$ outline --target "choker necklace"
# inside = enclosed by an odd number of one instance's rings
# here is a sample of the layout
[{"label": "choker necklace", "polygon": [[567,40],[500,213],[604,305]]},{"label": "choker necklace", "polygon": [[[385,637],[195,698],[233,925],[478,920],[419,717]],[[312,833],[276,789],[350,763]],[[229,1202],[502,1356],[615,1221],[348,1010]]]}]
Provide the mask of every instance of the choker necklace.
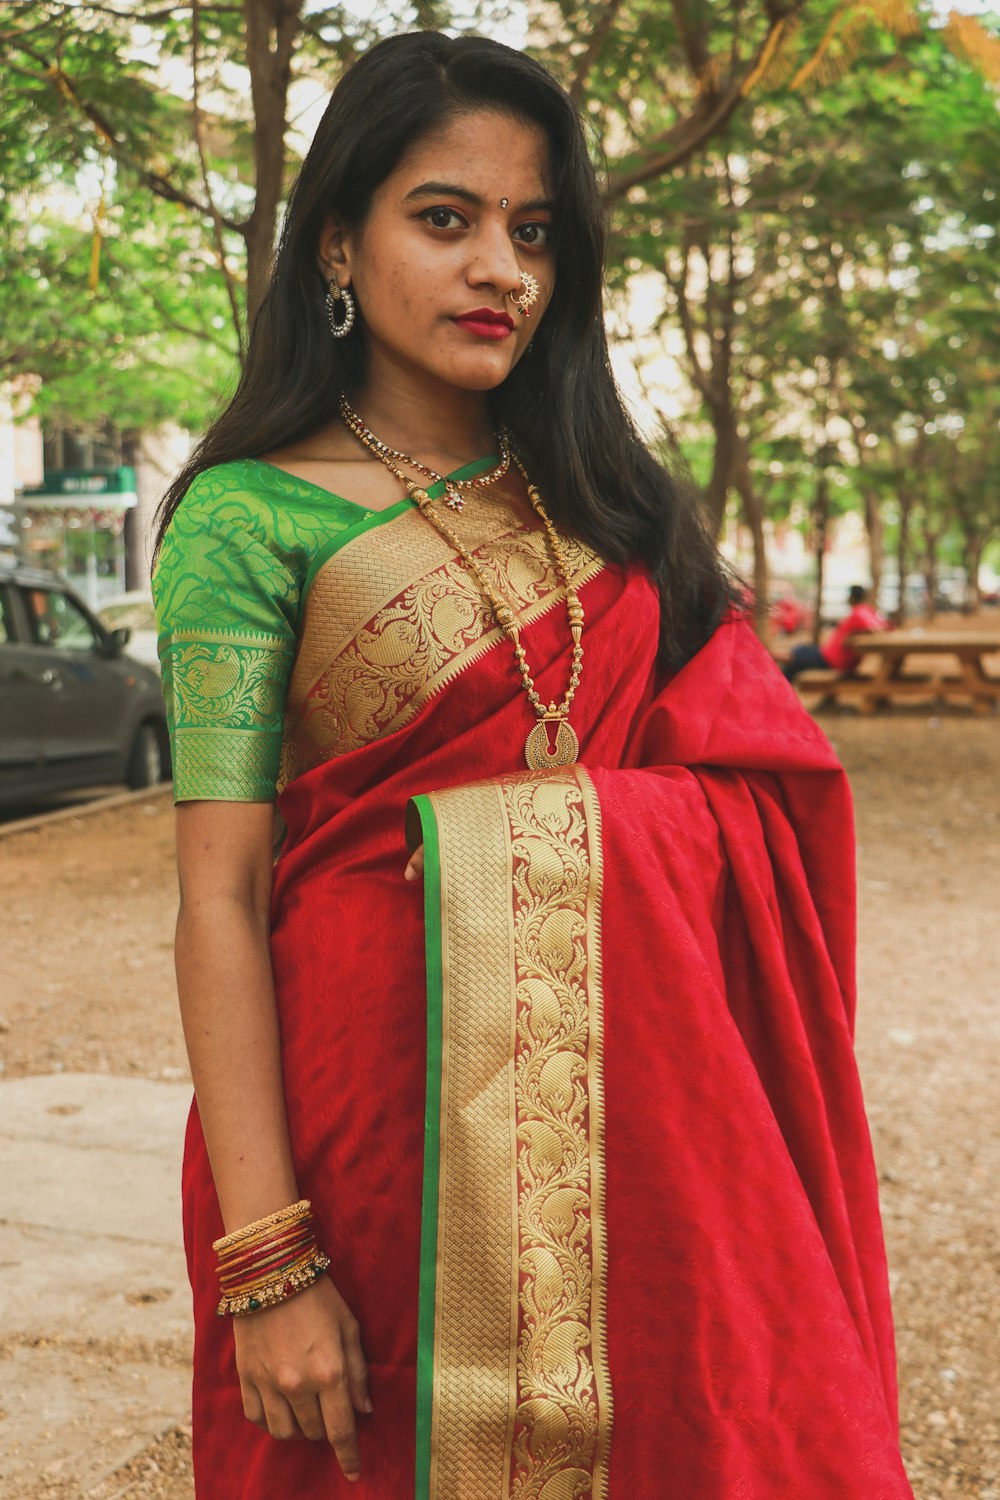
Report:
[{"label": "choker necklace", "polygon": [[505,431],[501,431],[498,438],[500,461],[489,473],[464,480],[446,478],[406,453],[390,447],[375,436],[349,404],[346,397],[342,394],[339,405],[341,417],[350,431],[381,461],[392,459],[405,463],[430,479],[445,486],[446,496],[445,503],[451,509],[460,511],[464,503],[463,489],[470,492],[493,485],[508,473],[511,457],[509,440]]},{"label": "choker necklace", "polygon": [[[526,739],[524,753],[528,768],[538,770],[575,763],[579,752],[579,740],[567,717],[582,675],[584,610],[574,586],[560,537],[545,510],[536,487],[530,481],[519,457],[504,446],[508,467],[511,456],[525,483],[528,499],[543,525],[547,547],[555,570],[565,586],[568,619],[572,643],[570,679],[562,701],[545,704],[537,690],[527,662],[514,610],[496,591],[474,557],[452,531],[427,492],[398,468],[394,458],[434,477],[435,481],[451,484],[404,453],[391,449],[375,437],[342,397],[341,410],[348,427],[404,485],[408,496],[455,551],[489,602],[499,628],[513,645],[519,676],[537,720]],[[493,483],[500,474],[493,472],[485,482]],[[460,483],[475,486],[475,480]]]}]

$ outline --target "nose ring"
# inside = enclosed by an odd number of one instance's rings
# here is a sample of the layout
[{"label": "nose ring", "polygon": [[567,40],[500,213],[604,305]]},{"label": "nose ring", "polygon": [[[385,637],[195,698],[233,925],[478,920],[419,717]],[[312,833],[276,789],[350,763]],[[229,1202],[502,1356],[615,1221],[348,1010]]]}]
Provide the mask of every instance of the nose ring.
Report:
[{"label": "nose ring", "polygon": [[510,291],[506,293],[522,317],[529,317],[529,309],[537,300],[539,293],[539,285],[537,279],[529,273],[521,272],[521,288],[520,295],[515,295],[515,291]]}]

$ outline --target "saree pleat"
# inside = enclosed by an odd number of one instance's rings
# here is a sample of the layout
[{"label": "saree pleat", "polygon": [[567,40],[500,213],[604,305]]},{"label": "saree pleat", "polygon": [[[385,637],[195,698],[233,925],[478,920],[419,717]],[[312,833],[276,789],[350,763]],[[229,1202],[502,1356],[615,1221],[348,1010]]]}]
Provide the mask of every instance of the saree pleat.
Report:
[{"label": "saree pleat", "polygon": [[[532,774],[518,767],[530,718],[504,641],[477,651],[463,624],[428,691],[429,636],[444,556],[400,586],[411,634],[397,635],[392,683],[419,684],[411,698],[376,699],[369,670],[397,603],[370,595],[358,606],[354,644],[368,651],[363,700],[378,711],[346,721],[337,663],[362,670],[340,625],[336,660],[304,664],[285,722],[289,778],[278,803],[287,831],[273,881],[272,948],[289,1122],[300,1188],[311,1200],[335,1282],[361,1323],[375,1412],[359,1418],[363,1479],[349,1486],[324,1445],[275,1442],[244,1422],[228,1326],[217,1318],[209,1246],[220,1220],[195,1108],[185,1163],[185,1225],[196,1307],[195,1442],[199,1500],[355,1497],[427,1500],[894,1500],[911,1495],[897,1447],[891,1318],[872,1157],[852,1048],[854,905],[850,796],[833,752],[742,621],[731,619],[672,681],[656,679],[657,596],[642,570],[602,567],[580,554],[587,663],[572,717],[581,739],[580,765]],[[522,634],[543,697],[561,697],[570,652],[565,618],[526,565],[518,609],[535,613]],[[424,888],[402,880],[407,804],[418,808],[427,859]],[[332,554],[342,581],[364,548]],[[503,528],[488,544],[511,559],[518,551]]]}]

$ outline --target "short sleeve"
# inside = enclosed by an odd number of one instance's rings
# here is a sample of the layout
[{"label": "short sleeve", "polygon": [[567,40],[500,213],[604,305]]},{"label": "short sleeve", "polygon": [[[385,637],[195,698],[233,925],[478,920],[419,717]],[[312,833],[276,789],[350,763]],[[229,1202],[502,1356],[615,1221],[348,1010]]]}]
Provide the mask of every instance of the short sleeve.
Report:
[{"label": "short sleeve", "polygon": [[228,503],[211,484],[200,487],[197,478],[174,514],[162,543],[152,582],[158,629],[158,650],[173,762],[174,800],[273,801],[280,762],[285,698],[295,651],[299,586],[294,574],[255,531],[245,495]]}]

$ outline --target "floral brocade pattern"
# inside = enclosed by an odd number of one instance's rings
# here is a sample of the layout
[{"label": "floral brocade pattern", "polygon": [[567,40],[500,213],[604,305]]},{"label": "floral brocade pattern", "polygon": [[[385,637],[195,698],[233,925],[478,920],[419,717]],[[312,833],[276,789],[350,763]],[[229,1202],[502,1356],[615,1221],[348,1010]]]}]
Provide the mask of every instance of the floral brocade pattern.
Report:
[{"label": "floral brocade pattern", "polygon": [[174,718],[178,728],[209,727],[235,729],[268,729],[281,720],[282,700],[273,662],[274,652],[284,650],[283,643],[270,641],[254,644],[236,637],[214,641],[199,639],[190,645],[175,637],[168,649],[171,661]]},{"label": "floral brocade pattern", "polygon": [[312,557],[339,532],[355,525],[367,512],[272,468],[249,460],[216,466],[196,477],[174,516],[163,542],[152,583],[158,623],[162,683],[171,741],[175,800],[208,799],[245,801],[274,799],[280,762],[285,696],[294,658],[302,589]]},{"label": "floral brocade pattern", "polygon": [[581,786],[569,778],[532,784],[522,781],[503,786],[512,852],[516,1016],[514,1070],[517,1129],[519,1320],[517,1339],[517,1397],[512,1448],[511,1500],[585,1499],[603,1493],[604,1451],[610,1426],[610,1389],[599,1389],[603,1365],[603,1279],[594,1241],[602,1226],[599,1135],[600,1108],[600,1015],[592,1016],[592,997],[600,991],[599,953],[594,938],[594,908],[599,888],[589,850],[587,811]]},{"label": "floral brocade pattern", "polygon": [[[439,1176],[432,1189],[437,1206],[434,1244],[423,1256],[422,1294],[433,1281],[433,1315],[421,1323],[421,1353],[434,1378],[418,1389],[418,1407],[428,1413],[428,1446],[418,1466],[417,1496],[427,1500],[604,1500],[614,1412],[606,1348],[606,1269],[602,923],[603,863],[599,801],[587,772],[577,766],[449,788],[428,795],[437,834],[441,933],[439,961],[428,967],[428,1098],[439,1109]],[[434,1070],[438,1034],[448,1063]]]},{"label": "floral brocade pattern", "polygon": [[178,792],[187,798],[224,796],[228,791],[236,801],[255,796],[262,801],[274,796],[275,768],[280,756],[284,695],[283,686],[294,654],[290,645],[279,638],[228,636],[221,633],[212,641],[199,636],[190,642],[180,632],[161,646],[164,697],[171,730]]},{"label": "floral brocade pattern", "polygon": [[[328,759],[353,750],[395,731],[414,717],[433,694],[483,652],[505,640],[478,585],[438,533],[415,510],[349,543],[330,560],[314,581],[307,604],[306,631],[312,644],[301,652],[290,684],[281,777],[282,785]],[[563,600],[566,592],[550,560],[541,529],[527,529],[506,507],[475,497],[450,524],[465,527],[464,541],[498,593],[510,601],[523,626]],[[563,544],[574,581],[581,582],[601,566],[594,552],[569,538]],[[486,517],[493,529],[482,537]],[[309,629],[313,614],[323,622]],[[325,633],[326,657],[318,646]]]},{"label": "floral brocade pattern", "polygon": [[[164,692],[172,747],[175,799],[271,800],[286,784],[316,766],[391,733],[414,717],[430,697],[476,658],[505,639],[478,587],[447,543],[413,506],[380,516],[254,459],[207,469],[194,480],[167,529],[153,579]],[[542,533],[499,494],[471,497],[451,523],[499,592],[510,601],[524,627],[564,600],[566,592],[550,561]],[[581,543],[566,538],[566,557],[577,585],[598,572],[602,562]]]}]

